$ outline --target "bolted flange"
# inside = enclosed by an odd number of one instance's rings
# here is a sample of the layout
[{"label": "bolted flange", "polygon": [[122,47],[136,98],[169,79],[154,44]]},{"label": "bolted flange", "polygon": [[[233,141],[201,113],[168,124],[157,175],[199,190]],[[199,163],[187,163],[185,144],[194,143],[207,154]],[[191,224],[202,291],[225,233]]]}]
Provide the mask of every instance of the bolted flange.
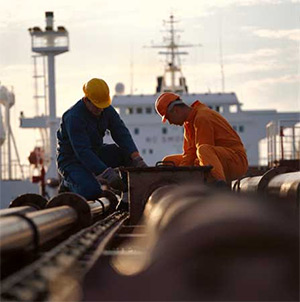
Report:
[{"label": "bolted flange", "polygon": [[24,206],[30,206],[35,208],[38,210],[43,209],[45,208],[48,201],[47,200],[47,199],[42,196],[38,194],[31,193],[27,193],[19,196],[12,201],[11,202],[9,206],[9,208]]},{"label": "bolted flange", "polygon": [[91,211],[86,199],[78,194],[69,192],[67,192],[59,194],[51,199],[47,204],[46,208],[50,208],[62,206],[69,206],[73,208],[76,212],[78,216],[77,223],[78,228],[83,228],[89,226],[92,222],[92,218]]}]

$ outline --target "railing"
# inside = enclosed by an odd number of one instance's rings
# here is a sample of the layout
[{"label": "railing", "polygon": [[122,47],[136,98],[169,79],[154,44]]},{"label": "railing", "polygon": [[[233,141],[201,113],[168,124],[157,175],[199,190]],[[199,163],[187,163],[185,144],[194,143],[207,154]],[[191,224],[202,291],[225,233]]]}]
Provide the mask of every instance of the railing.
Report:
[{"label": "railing", "polygon": [[267,136],[268,158],[268,163],[269,167],[271,167],[278,162],[285,160],[300,160],[300,120],[280,120],[270,122],[267,126]]},{"label": "railing", "polygon": [[[8,171],[6,165],[2,164],[1,166],[0,173],[0,180],[22,180],[31,178],[33,173],[32,170],[32,169],[29,164],[27,165],[21,165],[21,167],[17,161],[12,161],[11,164],[11,177],[9,177]],[[23,173],[21,172],[21,168],[22,168]]]}]

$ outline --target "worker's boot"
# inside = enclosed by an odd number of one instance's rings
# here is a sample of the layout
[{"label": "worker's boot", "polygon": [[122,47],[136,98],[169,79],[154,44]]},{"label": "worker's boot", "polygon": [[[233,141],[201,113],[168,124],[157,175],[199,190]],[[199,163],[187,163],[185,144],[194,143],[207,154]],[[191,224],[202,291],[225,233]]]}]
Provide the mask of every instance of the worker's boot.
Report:
[{"label": "worker's boot", "polygon": [[213,189],[221,190],[226,191],[230,191],[231,189],[229,184],[228,184],[223,180],[217,180],[213,181],[214,182],[208,184],[209,187]]}]

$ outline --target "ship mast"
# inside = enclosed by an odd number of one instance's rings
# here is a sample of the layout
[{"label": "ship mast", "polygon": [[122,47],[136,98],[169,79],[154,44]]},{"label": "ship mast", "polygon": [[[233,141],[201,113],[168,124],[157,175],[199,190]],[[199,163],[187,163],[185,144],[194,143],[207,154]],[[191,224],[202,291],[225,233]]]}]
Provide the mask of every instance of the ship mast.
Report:
[{"label": "ship mast", "polygon": [[180,55],[186,55],[189,53],[184,51],[179,51],[180,48],[192,47],[197,45],[186,45],[180,44],[176,41],[175,34],[179,31],[175,29],[175,25],[178,21],[175,20],[173,15],[170,15],[170,19],[164,22],[169,25],[169,29],[167,31],[170,35],[164,40],[168,42],[163,45],[154,45],[150,48],[161,48],[166,50],[158,52],[161,55],[165,55],[166,58],[164,70],[164,75],[157,78],[158,83],[156,91],[157,93],[168,92],[174,92],[182,94],[188,93],[188,89],[185,78],[182,73],[180,59]]},{"label": "ship mast", "polygon": [[54,27],[54,16],[53,12],[45,12],[46,24],[45,31],[36,26],[28,30],[31,36],[32,47],[32,51],[41,55],[47,58],[47,77],[48,81],[47,86],[48,90],[48,94],[47,98],[48,102],[48,108],[46,108],[49,114],[44,116],[29,119],[23,118],[21,120],[21,127],[26,128],[44,128],[49,129],[50,145],[50,162],[47,171],[47,179],[56,179],[58,178],[56,166],[56,149],[57,145],[56,140],[56,132],[59,126],[59,119],[56,115],[56,100],[55,77],[55,56],[67,52],[69,49],[69,38],[68,31],[62,26],[58,26],[56,30]]}]

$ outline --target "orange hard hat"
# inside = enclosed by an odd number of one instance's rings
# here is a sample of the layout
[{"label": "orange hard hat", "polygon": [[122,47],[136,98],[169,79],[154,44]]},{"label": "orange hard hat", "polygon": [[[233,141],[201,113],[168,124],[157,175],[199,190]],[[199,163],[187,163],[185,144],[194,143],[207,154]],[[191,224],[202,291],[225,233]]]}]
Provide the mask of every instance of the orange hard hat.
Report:
[{"label": "orange hard hat", "polygon": [[156,100],[155,104],[155,108],[157,112],[162,118],[162,122],[165,123],[166,121],[166,115],[168,106],[174,101],[180,99],[180,96],[177,94],[169,92],[164,92],[166,93],[162,93]]}]

